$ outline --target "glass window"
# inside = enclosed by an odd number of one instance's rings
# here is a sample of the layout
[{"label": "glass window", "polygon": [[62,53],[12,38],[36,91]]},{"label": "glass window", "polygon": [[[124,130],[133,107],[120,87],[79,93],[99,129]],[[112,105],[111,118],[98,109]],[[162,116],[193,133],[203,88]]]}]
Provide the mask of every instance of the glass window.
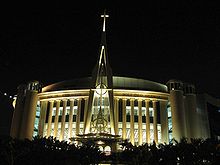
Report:
[{"label": "glass window", "polygon": [[130,139],[130,129],[128,127],[126,130],[126,138],[129,139]]},{"label": "glass window", "polygon": [[154,135],[153,124],[150,124],[150,142],[152,143],[154,139]]},{"label": "glass window", "polygon": [[126,100],[126,105],[129,106],[130,106],[130,100],[128,100],[130,99]]},{"label": "glass window", "polygon": [[170,118],[168,118],[168,129],[171,130],[172,130],[172,119]]},{"label": "glass window", "polygon": [[135,106],[134,109],[134,115],[137,116],[138,116],[138,106]]},{"label": "glass window", "polygon": [[36,112],[36,117],[40,117],[40,110],[39,110],[37,111]]},{"label": "glass window", "polygon": [[142,138],[144,144],[145,142],[146,144],[146,130],[144,129],[142,130],[142,134],[143,140]]},{"label": "glass window", "polygon": [[38,133],[38,129],[40,114],[40,103],[38,100],[37,104],[35,118],[34,125],[34,129],[33,136],[36,136]]},{"label": "glass window", "polygon": [[68,107],[70,106],[66,107],[66,115],[69,115],[70,113],[70,107]]},{"label": "glass window", "polygon": [[169,141],[170,143],[173,137],[172,136],[172,132],[170,132],[168,136],[169,136]]},{"label": "glass window", "polygon": [[142,116],[146,116],[146,107],[142,107]]},{"label": "glass window", "polygon": [[119,106],[118,108],[119,114],[119,122],[122,122],[122,100],[120,98],[119,102]]},{"label": "glass window", "polygon": [[56,107],[53,107],[52,114],[52,116],[55,116],[56,114]]},{"label": "glass window", "polygon": [[63,108],[60,108],[59,113],[60,116],[62,116]]},{"label": "glass window", "polygon": [[152,107],[149,107],[149,113],[150,117],[153,117],[154,116],[154,112]]},{"label": "glass window", "polygon": [[130,106],[126,106],[126,115],[130,115],[131,113],[131,107]]},{"label": "glass window", "polygon": [[138,100],[134,100],[134,106],[138,106]]},{"label": "glass window", "polygon": [[126,115],[126,121],[129,122],[130,122],[131,115],[130,117],[130,115]]},{"label": "glass window", "polygon": [[162,142],[161,141],[161,125],[159,124],[157,124],[158,134],[158,143]]},{"label": "glass window", "polygon": [[77,106],[74,106],[73,109],[73,115],[77,115]]},{"label": "glass window", "polygon": [[138,142],[138,129],[135,129],[134,132],[134,141],[137,142]]},{"label": "glass window", "polygon": [[122,135],[122,129],[120,127],[118,133],[121,137]]},{"label": "glass window", "polygon": [[169,107],[167,108],[168,116],[169,117],[171,117],[171,107]]}]

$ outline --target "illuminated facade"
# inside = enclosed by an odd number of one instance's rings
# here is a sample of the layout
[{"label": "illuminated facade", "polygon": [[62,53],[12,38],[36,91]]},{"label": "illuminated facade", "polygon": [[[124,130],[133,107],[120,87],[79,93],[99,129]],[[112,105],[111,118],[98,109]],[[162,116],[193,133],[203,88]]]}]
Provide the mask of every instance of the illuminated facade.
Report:
[{"label": "illuminated facade", "polygon": [[60,140],[65,140],[69,141],[71,138],[80,137],[98,139],[115,139],[120,138],[124,140],[127,139],[133,144],[138,145],[154,142],[159,143],[164,142],[168,143],[173,137],[177,140],[183,137],[194,138],[206,138],[210,136],[208,119],[207,115],[201,116],[202,113],[198,109],[194,85],[184,83],[178,80],[169,80],[166,85],[152,81],[134,78],[112,76],[111,69],[108,62],[108,58],[106,48],[106,41],[105,22],[107,15],[103,14],[103,26],[99,57],[95,68],[91,77],[89,77],[60,82],[43,87],[37,81],[31,82],[26,85],[22,85],[18,88],[18,92],[11,130],[11,136],[22,139],[27,138],[32,139],[33,136],[38,135],[45,137],[53,136]]}]

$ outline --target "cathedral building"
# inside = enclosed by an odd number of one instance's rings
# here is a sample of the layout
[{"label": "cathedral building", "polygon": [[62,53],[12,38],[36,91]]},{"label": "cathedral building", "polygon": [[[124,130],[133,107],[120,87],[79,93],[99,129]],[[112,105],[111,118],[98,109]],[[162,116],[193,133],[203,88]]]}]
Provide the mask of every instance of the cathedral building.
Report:
[{"label": "cathedral building", "polygon": [[116,143],[121,140],[128,140],[134,145],[141,145],[145,143],[152,143],[154,140],[157,144],[166,142],[169,143],[173,138],[179,141],[182,137],[193,138],[206,138],[210,137],[210,131],[209,122],[206,105],[199,102],[194,85],[182,82],[183,81],[173,79],[164,84],[137,78],[112,76],[111,68],[108,59],[108,52],[107,50],[105,22],[108,16],[104,12],[103,16],[103,24],[102,35],[97,63],[92,73],[92,77],[88,77],[59,82],[46,86],[42,86],[40,82],[34,81],[19,86],[15,108],[11,125],[11,130],[10,135],[15,138],[23,139],[26,138],[31,139],[37,135],[44,137],[53,136],[60,140],[71,141],[77,141],[91,139],[98,143],[103,142],[104,146],[109,145],[113,148],[118,146],[109,144]]}]

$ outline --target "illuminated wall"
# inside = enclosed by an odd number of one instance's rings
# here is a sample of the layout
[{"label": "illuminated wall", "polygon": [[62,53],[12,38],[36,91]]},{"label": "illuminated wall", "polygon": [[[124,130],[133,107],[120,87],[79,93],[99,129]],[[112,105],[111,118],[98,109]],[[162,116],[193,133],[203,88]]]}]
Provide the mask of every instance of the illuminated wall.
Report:
[{"label": "illuminated wall", "polygon": [[[171,80],[168,84],[167,92],[162,84],[146,81],[131,79],[130,78],[116,77],[116,86],[113,90],[113,109],[107,107],[108,111],[114,111],[113,112],[114,121],[113,125],[116,135],[120,135],[123,140],[128,139],[133,145],[140,145],[146,143],[152,143],[154,140],[157,144],[163,142],[169,143],[174,138],[179,141],[181,137],[195,138],[201,137],[206,138],[210,136],[209,131],[208,118],[203,107],[201,103],[196,103],[196,96],[193,88],[189,90],[188,86],[180,86],[182,82]],[[71,83],[63,84],[57,83],[57,84],[47,86],[41,90],[32,87],[26,88],[22,87],[21,93],[16,101],[16,105],[11,132],[12,137],[25,138],[31,139],[31,135],[34,136],[39,135],[43,137],[47,137],[51,136],[55,137],[59,140],[64,140],[69,141],[69,138],[74,137],[80,134],[85,134],[86,121],[90,120],[87,116],[89,110],[88,105],[90,90],[89,88],[79,89],[65,89],[62,87],[70,88]],[[105,104],[103,99],[101,106],[105,115],[105,108],[110,104]],[[107,129],[111,132],[112,125],[108,121]],[[110,116],[108,112],[105,119],[110,121]],[[95,109],[101,105],[97,101],[97,107],[93,103]],[[150,86],[152,90],[145,90],[142,88],[147,88]],[[134,87],[134,89],[121,89],[128,87]],[[98,116],[95,111],[90,114]],[[184,130],[179,129],[184,128]]]},{"label": "illuminated wall", "polygon": [[[168,133],[165,135],[161,135],[161,118],[165,118],[168,116],[162,117],[160,111],[165,111],[165,115],[167,111],[166,107],[161,108],[161,103],[167,103],[168,97],[169,95],[166,93],[145,91],[131,90],[120,90],[114,89],[114,110],[116,130],[116,134],[120,135],[124,139],[132,140],[131,141],[133,144],[140,145],[147,142],[150,143],[154,140],[158,143],[164,141],[164,139],[168,140],[168,137],[164,137],[162,136],[168,136]],[[89,90],[82,90],[82,92],[79,90],[65,90],[67,91],[51,92],[39,93],[39,99],[41,103],[41,112],[47,114],[40,118],[39,122],[44,121],[43,131],[38,133],[42,136],[51,136],[56,137],[61,140],[69,140],[70,137],[74,137],[77,134],[83,134],[85,125],[87,107]],[[168,126],[166,126],[167,128],[163,128],[168,132]],[[110,122],[108,126],[110,130]],[[65,115],[63,112],[65,108]],[[62,120],[63,117],[66,120]]]}]

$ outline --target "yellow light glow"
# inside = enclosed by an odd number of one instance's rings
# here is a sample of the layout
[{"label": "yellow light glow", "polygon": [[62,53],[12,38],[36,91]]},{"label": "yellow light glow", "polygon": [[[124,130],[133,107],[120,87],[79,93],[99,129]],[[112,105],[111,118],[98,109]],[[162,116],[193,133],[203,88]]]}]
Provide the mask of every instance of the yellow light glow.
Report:
[{"label": "yellow light glow", "polygon": [[102,141],[98,141],[97,144],[100,145],[104,144],[104,142]]},{"label": "yellow light glow", "polygon": [[105,95],[107,91],[105,84],[104,86],[103,84],[101,88],[101,85],[99,85],[95,88],[97,89],[95,90],[98,95]]},{"label": "yellow light glow", "polygon": [[16,103],[16,98],[15,98],[12,103],[12,104],[15,109]]}]

